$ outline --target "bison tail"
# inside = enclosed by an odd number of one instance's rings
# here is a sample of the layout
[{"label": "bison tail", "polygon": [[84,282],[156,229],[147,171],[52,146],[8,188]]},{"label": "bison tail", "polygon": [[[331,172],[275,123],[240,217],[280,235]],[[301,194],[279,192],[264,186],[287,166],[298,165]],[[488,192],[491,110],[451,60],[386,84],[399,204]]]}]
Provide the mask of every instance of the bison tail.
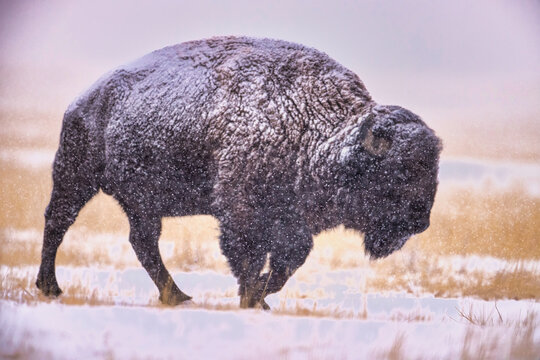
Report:
[{"label": "bison tail", "polygon": [[100,152],[96,147],[90,136],[91,132],[88,124],[83,117],[76,113],[67,111],[64,116],[59,145],[53,165],[53,186],[73,191],[96,194],[99,189],[101,177],[103,170]]}]

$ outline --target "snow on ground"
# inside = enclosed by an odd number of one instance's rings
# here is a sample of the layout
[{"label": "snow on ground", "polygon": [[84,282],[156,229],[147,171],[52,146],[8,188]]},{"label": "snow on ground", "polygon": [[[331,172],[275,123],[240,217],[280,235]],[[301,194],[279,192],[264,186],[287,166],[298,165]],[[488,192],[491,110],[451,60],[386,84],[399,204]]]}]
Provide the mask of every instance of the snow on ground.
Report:
[{"label": "snow on ground", "polygon": [[[530,341],[540,349],[540,333],[537,329],[540,311],[540,302],[508,300],[489,302],[467,298],[439,298],[428,295],[417,297],[403,293],[362,293],[347,285],[351,278],[362,276],[355,270],[328,271],[312,282],[304,282],[293,278],[280,293],[269,296],[267,301],[274,311],[239,310],[234,276],[215,272],[177,272],[172,276],[185,292],[193,296],[193,302],[174,308],[160,306],[157,300],[157,291],[143,268],[99,269],[79,267],[58,267],[59,284],[77,283],[77,292],[86,289],[96,297],[110,298],[111,305],[67,305],[58,300],[28,304],[0,299],[0,357],[14,357],[19,353],[31,358],[169,358],[249,359],[298,358],[324,359],[329,358],[351,359],[385,357],[391,349],[412,358],[460,358],[465,351],[478,355],[474,346],[484,346],[498,358],[507,358],[520,341]],[[0,276],[24,277],[34,275],[35,267],[10,268],[1,266]],[[524,340],[523,320],[536,316],[528,338]],[[298,307],[314,310],[312,314],[297,312]],[[311,299],[297,294],[318,294]],[[217,306],[225,306],[226,311],[216,310]],[[467,316],[479,323],[474,326]],[[36,297],[37,291],[31,290]]]},{"label": "snow on ground", "polygon": [[[0,327],[4,334],[0,337],[1,356],[13,356],[22,349],[27,349],[27,356],[39,358],[49,356],[56,359],[93,358],[104,358],[108,356],[121,358],[230,359],[249,359],[255,357],[262,359],[272,359],[278,357],[301,358],[340,358],[347,359],[370,358],[389,350],[398,342],[402,342],[400,351],[409,358],[459,358],[463,351],[462,345],[471,332],[477,331],[476,341],[480,342],[479,336],[500,340],[494,346],[502,359],[510,352],[512,328],[506,325],[492,326],[480,332],[476,326],[446,317],[436,321],[410,321],[356,320],[275,315],[258,310],[223,311],[183,308],[160,308],[113,306],[65,306],[53,303],[30,306],[0,300]],[[395,305],[405,304],[415,300],[395,298],[377,302],[381,308],[387,306],[389,301]],[[431,308],[437,311],[450,310],[445,301]],[[512,303],[500,302],[498,307],[504,313],[504,306],[514,307]],[[533,341],[539,341],[540,334],[536,333]],[[538,304],[530,303],[529,306],[538,308]],[[425,304],[439,302],[432,299]]]},{"label": "snow on ground", "polygon": [[[230,359],[251,358],[255,355],[259,358],[274,358],[287,352],[291,355],[310,354],[321,358],[338,356],[357,357],[366,357],[371,344],[393,339],[399,330],[395,324],[373,321],[354,321],[289,317],[277,317],[255,311],[244,311],[232,312],[180,309],[165,309],[122,307],[87,307],[83,306],[65,307],[55,304],[43,304],[36,306],[17,305],[9,302],[1,302],[0,309],[3,314],[1,327],[9,331],[9,340],[4,339],[2,346],[5,355],[13,354],[22,344],[27,344],[40,353],[47,353],[56,358],[101,358],[111,352],[117,357],[128,358],[139,357]],[[401,328],[414,336],[420,336],[428,330],[425,324],[416,325]],[[450,323],[449,333],[463,334],[462,326]]]}]

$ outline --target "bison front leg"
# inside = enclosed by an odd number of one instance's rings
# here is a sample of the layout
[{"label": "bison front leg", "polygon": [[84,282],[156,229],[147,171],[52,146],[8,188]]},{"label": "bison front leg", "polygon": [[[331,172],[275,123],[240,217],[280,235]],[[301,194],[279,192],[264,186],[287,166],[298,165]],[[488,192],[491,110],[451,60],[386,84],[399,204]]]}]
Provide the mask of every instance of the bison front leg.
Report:
[{"label": "bison front leg", "polygon": [[281,220],[275,222],[272,233],[270,261],[270,271],[261,275],[258,281],[261,291],[258,295],[262,300],[268,295],[280,291],[287,281],[301,265],[303,265],[313,246],[313,241],[311,232],[299,221],[285,221]]},{"label": "bison front leg", "polygon": [[[259,277],[266,261],[268,250],[266,241],[262,236],[262,231],[240,231],[238,226],[230,226],[226,223],[222,223],[221,230],[220,245],[223,253],[227,259],[233,273],[238,280],[240,300],[240,307],[245,308],[252,308],[260,305],[264,308],[268,307],[260,296],[261,295]],[[257,227],[252,228],[255,230]]]},{"label": "bison front leg", "polygon": [[158,242],[161,231],[161,218],[143,218],[136,216],[130,216],[130,242],[135,252],[137,257],[155,284],[158,288],[160,295],[159,299],[163,304],[170,305],[177,305],[187,300],[191,300],[191,297],[183,293],[177,286],[165,267],[159,252]]}]

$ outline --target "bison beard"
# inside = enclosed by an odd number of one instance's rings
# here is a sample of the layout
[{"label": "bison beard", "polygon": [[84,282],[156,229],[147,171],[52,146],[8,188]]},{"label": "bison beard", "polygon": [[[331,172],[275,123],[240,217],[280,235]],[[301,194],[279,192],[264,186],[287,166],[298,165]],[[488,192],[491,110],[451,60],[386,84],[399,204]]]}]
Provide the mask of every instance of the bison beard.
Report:
[{"label": "bison beard", "polygon": [[[440,141],[418,116],[398,106],[382,106],[375,103],[358,77],[319,51],[299,45],[275,40],[228,37],[189,42],[161,49],[106,75],[69,106],[64,116],[62,132],[53,167],[53,189],[47,210],[41,264],[36,285],[47,295],[58,296],[61,292],[55,276],[56,253],[65,233],[83,207],[100,189],[114,197],[124,209],[130,224],[130,241],[138,258],[158,288],[162,303],[174,305],[189,299],[176,285],[164,265],[158,247],[162,217],[209,214],[220,220],[220,246],[238,280],[242,307],[266,306],[265,296],[280,290],[292,274],[303,264],[311,249],[313,235],[341,224],[365,233],[365,248],[372,258],[380,258],[400,249],[410,236],[427,228],[436,190]],[[270,272],[260,274],[269,257]]]}]

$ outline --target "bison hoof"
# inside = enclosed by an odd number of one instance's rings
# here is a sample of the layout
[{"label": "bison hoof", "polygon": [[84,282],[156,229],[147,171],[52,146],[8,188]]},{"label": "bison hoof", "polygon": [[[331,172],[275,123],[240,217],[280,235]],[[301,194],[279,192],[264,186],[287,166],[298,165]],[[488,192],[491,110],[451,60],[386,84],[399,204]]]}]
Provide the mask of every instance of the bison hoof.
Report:
[{"label": "bison hoof", "polygon": [[160,294],[159,300],[165,305],[174,306],[178,305],[184,302],[192,299],[193,298],[183,293],[182,291],[178,290],[179,291],[172,292],[165,294],[164,293]]},{"label": "bison hoof", "polygon": [[36,283],[37,288],[40,289],[43,294],[48,297],[57,297],[62,294],[62,291],[58,285],[56,279],[47,278],[39,274]]},{"label": "bison hoof", "polygon": [[262,309],[266,311],[271,310],[270,306],[264,301],[264,299],[259,302],[259,303]]},{"label": "bison hoof", "polygon": [[243,308],[261,308],[264,310],[271,310],[270,306],[266,303],[264,299],[262,299],[258,300],[254,297],[241,296],[240,303],[240,307]]}]

